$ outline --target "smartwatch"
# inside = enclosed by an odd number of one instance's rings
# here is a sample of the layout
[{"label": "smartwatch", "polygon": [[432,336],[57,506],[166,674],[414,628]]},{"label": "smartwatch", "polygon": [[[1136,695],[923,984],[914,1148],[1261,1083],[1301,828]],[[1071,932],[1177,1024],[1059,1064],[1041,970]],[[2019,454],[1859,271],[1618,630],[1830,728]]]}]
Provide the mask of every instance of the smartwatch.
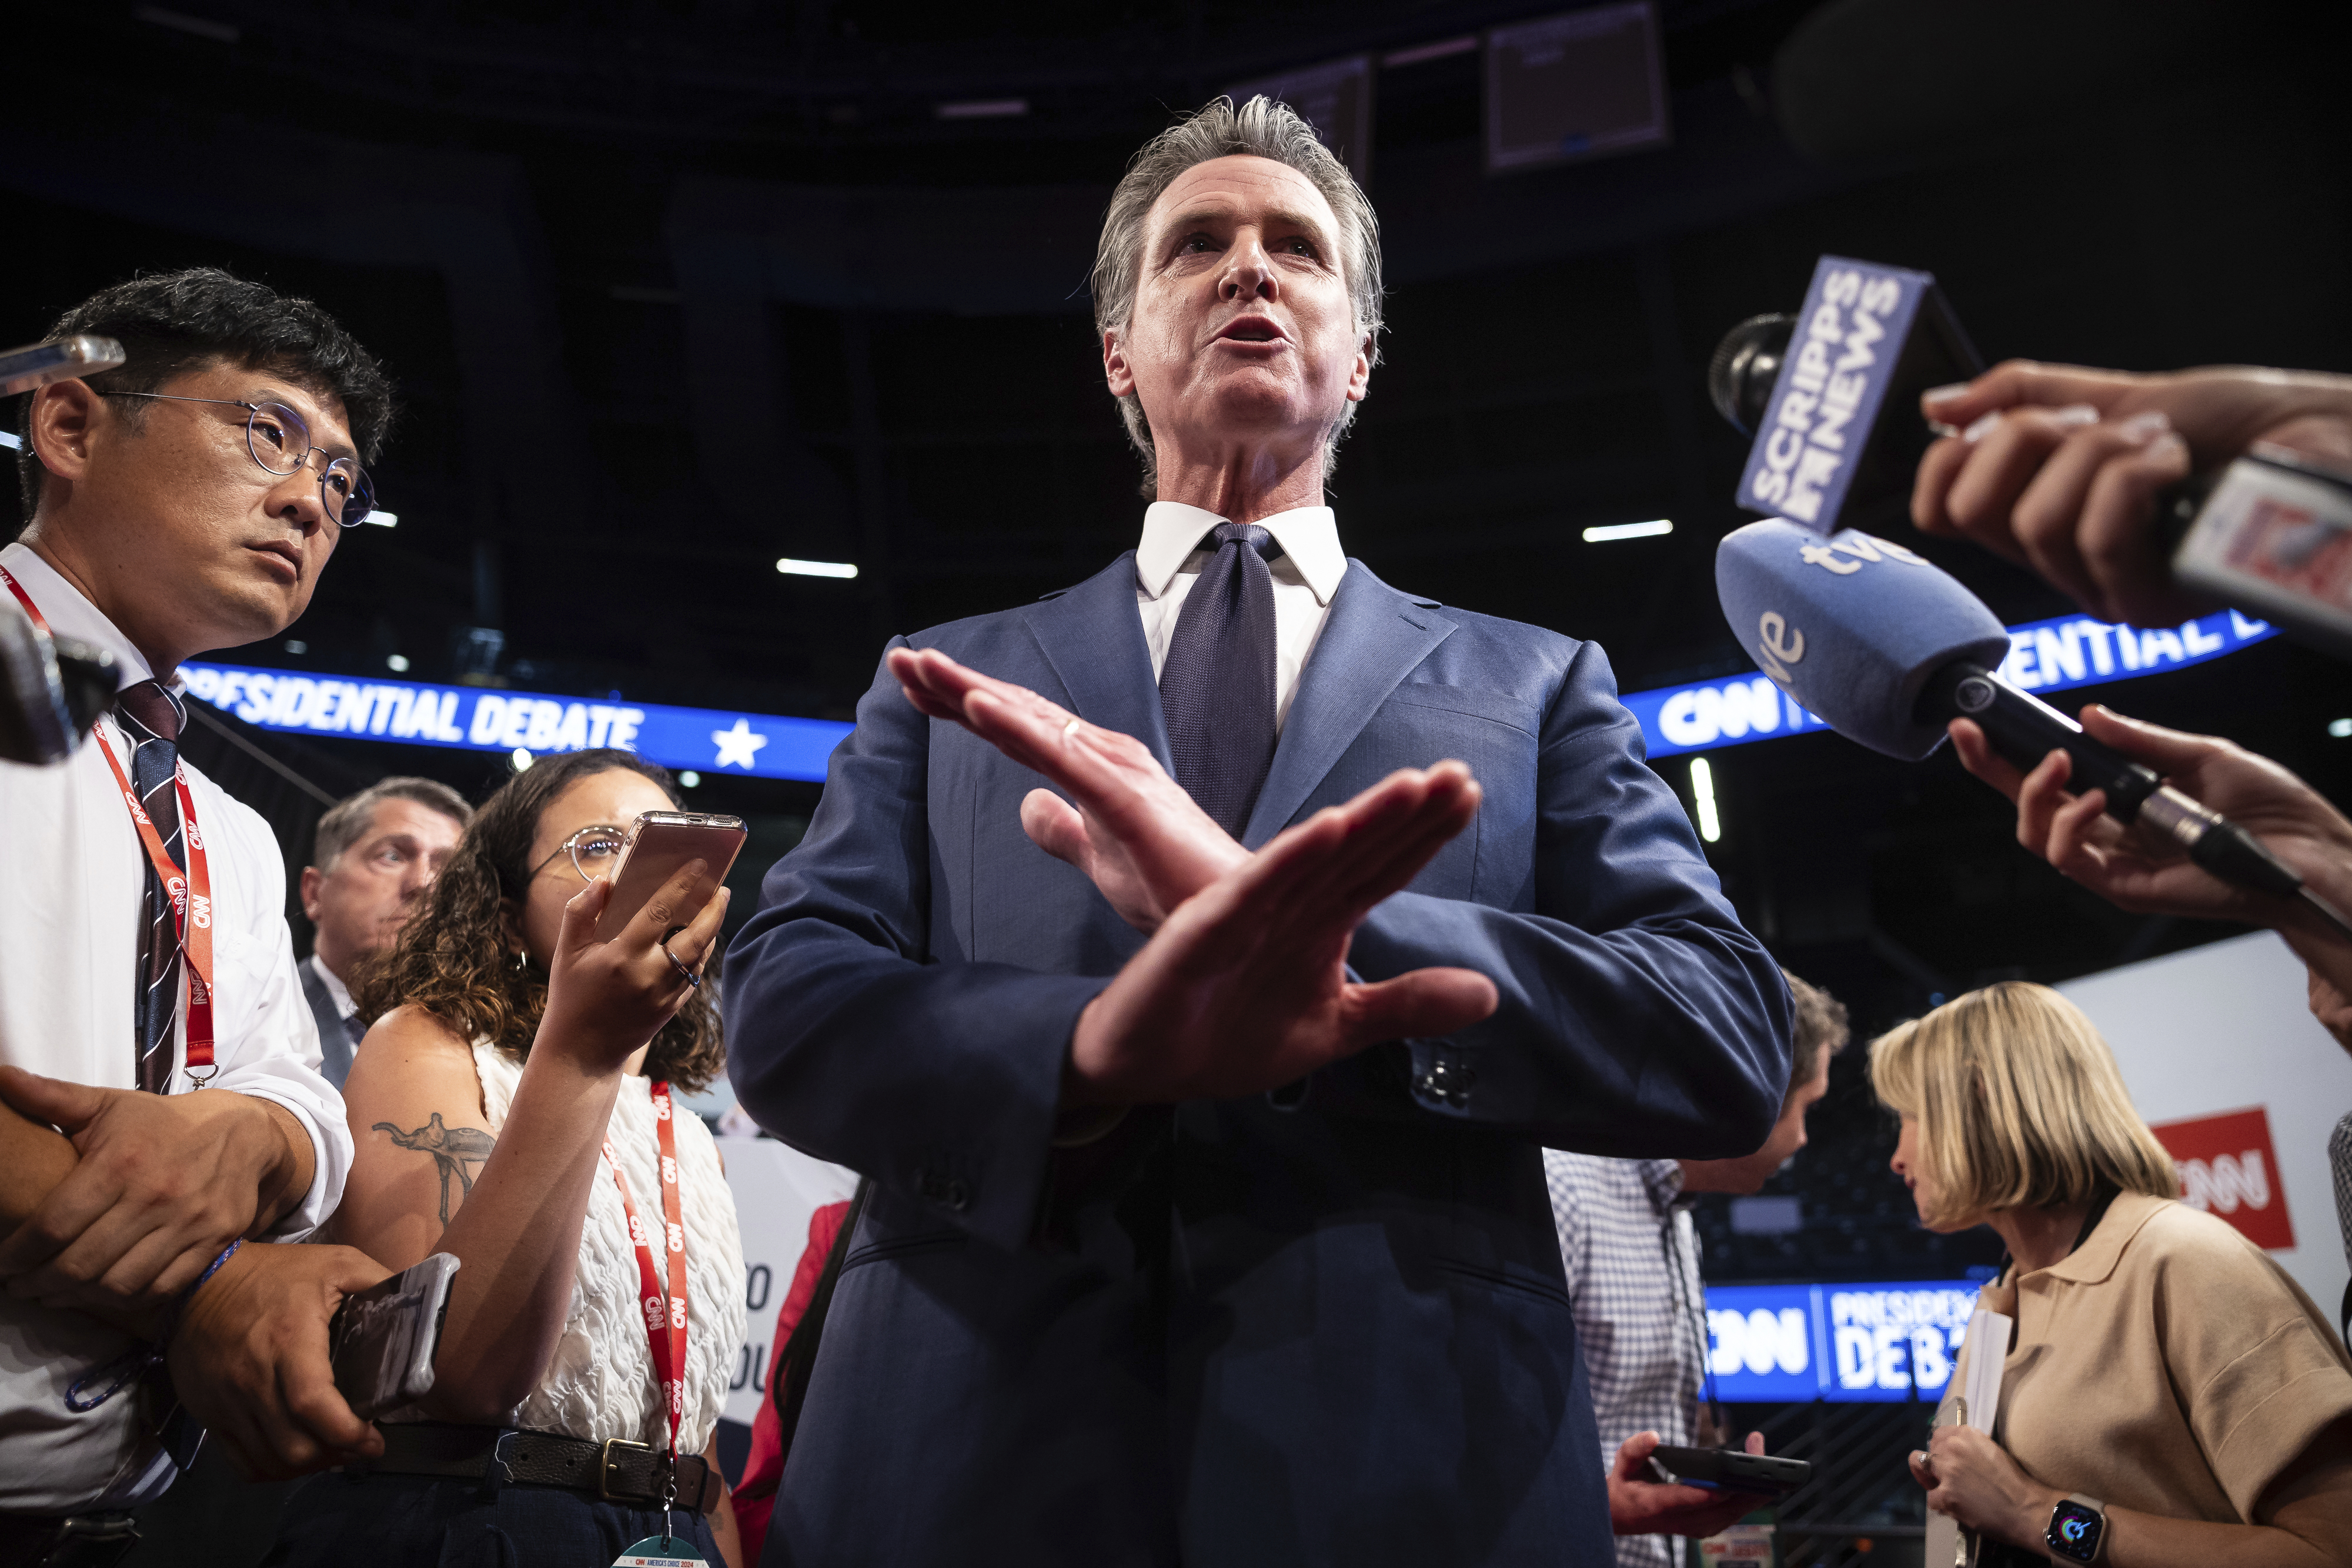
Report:
[{"label": "smartwatch", "polygon": [[2045,1531],[2045,1543],[2053,1560],[2088,1564],[2097,1560],[2103,1542],[2106,1521],[2102,1502],[2076,1493],[2056,1503]]}]

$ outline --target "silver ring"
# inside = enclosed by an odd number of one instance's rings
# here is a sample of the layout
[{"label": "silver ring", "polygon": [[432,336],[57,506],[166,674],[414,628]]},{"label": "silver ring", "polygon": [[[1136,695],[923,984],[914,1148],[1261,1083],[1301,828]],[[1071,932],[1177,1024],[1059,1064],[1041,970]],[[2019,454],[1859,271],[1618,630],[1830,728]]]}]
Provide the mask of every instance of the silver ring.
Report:
[{"label": "silver ring", "polygon": [[669,949],[666,942],[661,945],[661,949],[680,975],[692,988],[698,988],[702,982],[702,977],[686,965]]}]

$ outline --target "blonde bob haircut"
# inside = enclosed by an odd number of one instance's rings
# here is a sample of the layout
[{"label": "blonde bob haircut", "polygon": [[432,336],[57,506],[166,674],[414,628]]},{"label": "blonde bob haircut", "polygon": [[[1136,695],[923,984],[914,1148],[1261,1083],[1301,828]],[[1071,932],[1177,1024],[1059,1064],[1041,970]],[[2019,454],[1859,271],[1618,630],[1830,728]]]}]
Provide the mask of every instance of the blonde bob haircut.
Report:
[{"label": "blonde bob haircut", "polygon": [[1899,1025],[1871,1043],[1869,1068],[1873,1088],[1884,1104],[1917,1121],[1919,1155],[1934,1191],[1936,1211],[1922,1218],[1934,1226],[1977,1223],[1991,1211],[2091,1202],[2103,1186],[2168,1199],[2180,1193],[2174,1164],[2132,1105],[2111,1049],[2084,1012],[2054,990],[2033,983],[2004,982],[1958,998],[1921,1019]]}]

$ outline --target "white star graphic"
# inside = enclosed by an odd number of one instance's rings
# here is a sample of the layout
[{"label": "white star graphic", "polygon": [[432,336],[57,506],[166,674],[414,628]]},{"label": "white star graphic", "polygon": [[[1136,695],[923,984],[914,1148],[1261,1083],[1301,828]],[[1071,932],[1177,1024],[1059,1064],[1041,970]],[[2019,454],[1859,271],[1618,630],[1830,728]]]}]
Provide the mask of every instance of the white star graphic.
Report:
[{"label": "white star graphic", "polygon": [[750,768],[754,765],[758,750],[768,743],[769,737],[752,732],[746,719],[739,717],[731,729],[712,731],[710,736],[717,747],[717,767],[738,765]]}]

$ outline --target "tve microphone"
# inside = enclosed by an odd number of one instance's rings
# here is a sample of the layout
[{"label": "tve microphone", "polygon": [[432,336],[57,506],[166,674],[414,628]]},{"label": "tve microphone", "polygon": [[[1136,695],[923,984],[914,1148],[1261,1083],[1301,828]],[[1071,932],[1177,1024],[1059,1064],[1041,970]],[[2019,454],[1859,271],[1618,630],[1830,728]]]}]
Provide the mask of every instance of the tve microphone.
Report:
[{"label": "tve microphone", "polygon": [[2075,722],[1995,674],[2010,648],[2008,633],[1996,616],[1960,583],[1911,550],[1850,528],[1827,537],[1784,519],[1767,519],[1733,531],[1717,548],[1717,574],[1720,604],[1736,635],[1777,686],[1838,732],[1886,755],[1908,760],[1923,759],[1943,741],[1947,723],[1962,716],[1976,721],[1997,753],[2029,770],[2056,748],[2070,754],[2072,790],[2104,789],[2106,813],[2126,825],[2139,821],[2174,840],[2195,862],[2226,882],[2282,896],[2301,896],[2352,936],[2352,922],[2313,893],[2251,833],[2167,784],[2152,770],[2088,737]]},{"label": "tve microphone", "polygon": [[1745,508],[1804,522],[1822,534],[1906,511],[1916,470],[1931,437],[1918,413],[1918,395],[1933,386],[1974,379],[1985,367],[1929,274],[1826,255],[1819,260],[1802,308],[1795,317],[1752,317],[1729,333],[1709,364],[1709,392],[1726,419],[1755,437],[1735,500]]}]

